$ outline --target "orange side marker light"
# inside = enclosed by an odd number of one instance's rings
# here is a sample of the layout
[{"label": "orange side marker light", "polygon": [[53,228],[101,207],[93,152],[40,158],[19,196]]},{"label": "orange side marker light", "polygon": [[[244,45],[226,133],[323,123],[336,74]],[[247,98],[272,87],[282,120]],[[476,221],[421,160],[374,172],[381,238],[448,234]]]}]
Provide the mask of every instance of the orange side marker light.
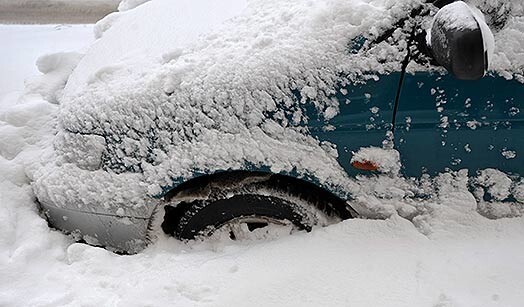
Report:
[{"label": "orange side marker light", "polygon": [[370,171],[374,171],[378,170],[379,166],[375,163],[371,161],[363,160],[365,161],[355,161],[351,163],[352,166],[357,169],[361,170]]}]

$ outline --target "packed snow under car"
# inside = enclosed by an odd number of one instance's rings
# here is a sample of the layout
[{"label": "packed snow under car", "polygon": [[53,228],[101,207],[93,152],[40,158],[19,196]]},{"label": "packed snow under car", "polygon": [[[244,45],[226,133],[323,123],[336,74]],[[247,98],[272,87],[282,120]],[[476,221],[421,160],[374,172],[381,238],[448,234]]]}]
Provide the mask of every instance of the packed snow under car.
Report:
[{"label": "packed snow under car", "polygon": [[[354,217],[381,217],[361,196],[369,192],[370,178],[381,176],[398,181],[407,190],[402,197],[423,198],[435,190],[428,186],[429,178],[440,173],[467,177],[470,188],[479,201],[524,203],[524,164],[520,156],[524,151],[524,112],[519,112],[524,99],[524,7],[519,1],[325,0],[317,1],[265,0],[154,0],[129,10],[108,15],[95,26],[96,40],[83,55],[74,53],[49,56],[39,59],[39,70],[59,81],[46,87],[55,90],[47,98],[60,104],[59,122],[53,148],[33,177],[33,189],[49,224],[91,244],[104,246],[114,251],[137,253],[163,233],[182,239],[225,237],[237,240],[310,229]],[[492,218],[522,214],[522,206],[511,206],[503,213],[488,205],[478,207],[482,214]],[[415,216],[417,209],[396,208],[401,216]],[[397,190],[378,192],[385,199]]]}]

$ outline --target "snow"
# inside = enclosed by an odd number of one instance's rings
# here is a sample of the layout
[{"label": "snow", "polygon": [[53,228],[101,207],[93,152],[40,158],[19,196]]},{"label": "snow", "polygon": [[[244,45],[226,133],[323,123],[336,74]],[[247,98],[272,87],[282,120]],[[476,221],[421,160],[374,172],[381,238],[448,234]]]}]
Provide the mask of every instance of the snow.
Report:
[{"label": "snow", "polygon": [[[456,1],[441,8],[434,17],[431,27],[432,28],[434,22],[438,19],[440,28],[433,34],[434,44],[440,40],[446,39],[441,35],[444,35],[444,27],[447,27],[446,31],[473,29],[480,28],[482,35],[484,49],[488,55],[487,59],[489,68],[495,49],[495,39],[493,34],[489,27],[486,23],[484,15],[478,8],[472,5],[469,5],[462,1]],[[432,44],[432,29],[428,29],[427,32],[426,41],[430,47]]]},{"label": "snow", "polygon": [[241,306],[247,304],[257,306],[338,306],[348,304],[355,306],[520,306],[523,296],[521,289],[524,285],[523,218],[491,221],[471,212],[456,210],[457,204],[472,203],[471,199],[462,199],[460,194],[453,195],[446,200],[427,207],[428,213],[414,224],[397,216],[386,220],[354,220],[272,241],[204,244],[200,243],[183,244],[165,236],[143,253],[132,256],[119,256],[105,250],[83,244],[72,243],[71,239],[47,228],[46,222],[36,214],[29,189],[2,182],[2,191],[2,223],[0,259],[0,303],[4,306],[38,306],[119,305],[134,306],[153,305],[202,306]]},{"label": "snow", "polygon": [[478,28],[478,24],[476,18],[472,15],[472,10],[465,2],[461,1],[457,1],[447,5],[440,9],[434,17],[446,21],[441,25],[447,26],[449,30],[457,30],[474,29]]},{"label": "snow", "polygon": [[506,159],[514,159],[517,155],[515,151],[509,150],[504,150],[503,149],[502,154]]},{"label": "snow", "polygon": [[37,69],[44,75],[26,79],[25,86],[26,93],[39,94],[47,101],[53,103],[58,103],[58,98],[68,79],[68,78],[78,63],[84,55],[76,52],[60,52],[41,56],[37,59],[36,63]]},{"label": "snow", "polygon": [[118,70],[120,64],[125,63],[126,67],[132,66],[128,61],[139,62],[141,66],[150,66],[164,54],[176,49],[185,48],[188,43],[196,39],[199,35],[216,27],[223,21],[232,17],[239,13],[245,5],[245,0],[212,1],[208,0],[200,0],[196,3],[188,0],[177,2],[175,6],[172,1],[158,0],[145,3],[132,10],[109,14],[95,25],[95,33],[97,37],[104,37],[93,44],[68,84],[66,90],[73,95],[83,84],[96,82],[97,78],[95,74],[101,71],[106,71],[108,67]]},{"label": "snow", "polygon": [[[38,26],[4,25],[0,25],[0,34],[3,46],[9,46],[0,50],[0,66],[2,70],[0,74],[0,103],[5,95],[14,91],[22,92],[24,88],[24,79],[30,76],[34,76],[38,75],[38,71],[35,66],[36,60],[44,54],[50,53],[72,51],[78,51],[79,47],[87,45],[89,41],[92,41],[91,35],[92,29],[92,25],[79,25],[75,26],[61,25],[42,25]],[[34,45],[42,46],[37,49],[33,48]],[[11,52],[15,50],[18,52]]]},{"label": "snow", "polygon": [[[1,27],[0,38],[3,42],[17,36],[17,44],[31,50],[28,54],[15,47],[3,51],[2,59],[16,59],[17,63],[35,63],[36,54],[55,52],[38,60],[41,73],[24,94],[6,94],[0,106],[0,306],[142,306],[147,305],[208,306],[346,306],[521,306],[524,299],[524,196],[524,181],[490,168],[476,175],[464,171],[443,173],[436,177],[406,178],[398,177],[398,153],[390,149],[370,148],[361,152],[362,158],[380,162],[394,172],[385,175],[359,176],[346,182],[356,196],[352,204],[367,219],[356,219],[274,240],[234,242],[180,242],[159,233],[159,240],[137,255],[124,256],[99,248],[74,242],[72,237],[51,229],[37,211],[31,179],[48,180],[50,189],[34,187],[41,198],[65,205],[78,206],[108,197],[133,202],[133,212],[149,213],[144,206],[144,196],[152,186],[142,182],[158,180],[155,165],[145,166],[146,179],[137,173],[115,174],[98,169],[104,141],[97,134],[85,137],[65,132],[59,125],[72,123],[58,121],[60,111],[72,115],[76,103],[101,103],[87,99],[63,101],[58,91],[81,55],[50,50],[49,41],[35,37],[35,33],[71,44],[70,32],[34,26],[30,27]],[[172,169],[205,165],[210,154],[236,161],[245,153],[261,160],[271,151],[278,151],[281,160],[270,160],[276,172],[296,163],[307,152],[302,168],[317,170],[321,179],[343,177],[342,172],[331,162],[336,154],[330,144],[319,144],[277,121],[268,121],[257,127],[243,128],[244,121],[233,122],[226,127],[247,135],[224,135],[206,128],[209,118],[198,113],[188,113],[182,98],[175,114],[194,116],[199,122],[190,128],[219,144],[239,144],[259,151],[238,153],[237,149],[203,144],[197,151],[207,153],[200,157],[177,146],[172,162],[181,160]],[[196,85],[188,81],[202,72],[179,66],[178,61],[198,59],[175,47],[167,56],[159,50],[151,53],[158,57],[159,63],[143,62],[132,70],[166,66],[160,77],[177,70],[181,75],[177,89]],[[160,89],[154,88],[147,96],[132,89],[143,80],[133,81],[128,85],[118,84],[113,94],[124,88],[130,94],[110,99],[99,94],[102,101],[122,103],[128,97],[154,98]],[[93,80],[95,90],[110,91],[100,80],[117,82],[120,76],[129,77],[129,71],[106,68]],[[21,65],[0,73],[0,80],[22,80],[36,72],[34,68]],[[360,1],[361,6],[355,13],[336,5],[323,9],[318,22],[328,20],[330,10],[358,15],[374,8]],[[75,36],[76,48],[93,39],[82,26]],[[243,116],[245,111],[222,105],[230,117]],[[268,39],[253,38],[249,47],[267,47]],[[105,209],[124,216],[129,207],[110,207]],[[41,167],[55,158],[68,167]],[[260,93],[258,103],[273,108],[265,93]],[[106,40],[118,26],[118,20],[101,38]],[[306,93],[322,95],[318,89],[309,84]],[[506,59],[522,51],[517,43]],[[150,5],[155,1],[130,10],[129,15]],[[521,67],[517,59],[503,67]],[[49,101],[66,103],[65,111]],[[129,138],[129,150],[140,149]],[[223,65],[212,71],[220,78]],[[501,30],[509,37],[510,30],[522,33],[514,28]],[[470,192],[469,184],[477,184],[475,193]],[[337,107],[326,102],[324,111]],[[5,91],[22,89],[16,84]],[[512,197],[516,200],[509,203],[502,201]],[[271,27],[270,18],[262,25]],[[248,22],[243,30],[249,32]]]},{"label": "snow", "polygon": [[[308,105],[317,109],[320,120],[327,122],[338,114],[338,101],[330,98],[336,84],[371,78],[366,71],[386,73],[397,70],[406,46],[401,28],[392,35],[400,40],[397,45],[384,42],[362,54],[347,53],[347,41],[360,33],[379,32],[397,18],[408,14],[415,2],[376,1],[371,5],[364,1],[293,2],[283,6],[281,2],[232,0],[218,4],[210,0],[172,2],[156,0],[118,14],[99,39],[92,44],[71,75],[61,97],[57,136],[49,155],[42,158],[43,167],[33,169],[28,173],[39,201],[62,209],[91,210],[104,214],[123,212],[125,216],[147,218],[152,214],[158,201],[151,198],[173,184],[174,180],[188,180],[197,171],[207,173],[230,169],[238,170],[250,165],[269,168],[274,173],[292,173],[311,178],[345,198],[356,195],[361,210],[374,217],[389,217],[396,214],[412,218],[425,212],[397,205],[401,199],[418,197],[397,191],[421,189],[421,183],[399,178],[389,191],[403,196],[379,206],[370,195],[358,197],[365,189],[345,172],[337,160],[338,152],[334,145],[318,141],[299,125],[311,119],[304,117]],[[373,149],[363,149],[354,159],[371,158],[388,162],[379,166],[379,170],[393,174],[399,173],[398,153],[385,155]],[[503,216],[521,216],[520,204]],[[414,195],[432,199],[435,190]],[[441,127],[448,127],[447,117],[442,117]]]},{"label": "snow", "polygon": [[142,4],[149,1],[150,0],[125,0],[121,1],[118,7],[118,10],[121,11],[125,11],[133,9]]},{"label": "snow", "polygon": [[375,164],[380,172],[386,173],[390,173],[396,175],[399,173],[401,165],[400,162],[400,156],[399,152],[393,149],[386,149],[374,147],[364,147],[357,152],[352,155],[351,163],[356,162],[371,162]]}]

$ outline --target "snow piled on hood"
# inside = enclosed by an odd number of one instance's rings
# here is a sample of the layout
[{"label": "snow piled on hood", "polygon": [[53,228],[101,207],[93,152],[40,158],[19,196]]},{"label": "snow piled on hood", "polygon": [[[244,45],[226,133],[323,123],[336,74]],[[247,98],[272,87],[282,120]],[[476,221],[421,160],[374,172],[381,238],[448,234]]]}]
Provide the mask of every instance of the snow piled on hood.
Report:
[{"label": "snow piled on hood", "polygon": [[[83,90],[87,79],[104,66],[124,62],[128,67],[147,58],[151,61],[162,61],[161,54],[168,54],[164,61],[177,60],[182,62],[197,58],[202,65],[194,65],[195,74],[203,74],[205,70],[216,68],[211,64],[220,65],[232,74],[239,71],[229,71],[247,60],[262,67],[270,59],[280,57],[288,66],[311,66],[311,58],[315,55],[321,55],[314,61],[330,64],[347,51],[347,45],[351,38],[361,33],[374,33],[381,27],[391,24],[393,17],[404,14],[418,0],[400,2],[387,0],[365,1],[292,1],[288,3],[277,1],[249,1],[231,0],[219,2],[206,0],[192,1],[176,1],[157,0],[145,4],[124,14],[121,20],[114,25],[111,36],[95,43],[79,68],[72,77],[68,89],[72,94],[79,90]],[[275,76],[301,72],[297,70],[290,71],[280,68],[272,71]],[[171,67],[173,73],[179,71]],[[218,56],[223,51],[226,55]],[[261,71],[253,71],[252,75]],[[175,55],[171,59],[169,54]]]},{"label": "snow piled on hood", "polygon": [[223,1],[201,0],[195,1],[185,0],[179,1],[158,0],[145,3],[129,11],[111,13],[95,25],[95,36],[99,38],[103,35],[103,39],[96,41],[91,47],[85,58],[71,77],[66,88],[66,93],[80,91],[98,71],[108,66],[113,67],[124,66],[128,68],[137,63],[145,69],[152,70],[151,65],[157,63],[163,53],[186,48],[188,43],[193,41],[200,35],[218,27],[222,22],[240,13],[246,4],[246,0],[227,0]]},{"label": "snow piled on hood", "polygon": [[[313,3],[293,1],[287,4],[276,1],[260,1],[263,5],[255,1],[235,0],[221,1],[219,5],[214,1],[176,1],[156,0],[131,10],[115,13],[100,21],[100,25],[95,31],[99,36],[113,25],[117,24],[111,37],[95,43],[80,69],[73,75],[71,83],[68,87],[71,92],[82,91],[88,78],[105,66],[125,62],[127,67],[146,58],[149,65],[160,60],[163,53],[170,54],[192,53],[187,46],[198,40],[205,45],[206,39],[198,39],[199,36],[216,36],[214,42],[223,41],[222,37],[227,31],[239,47],[249,44],[252,37],[246,31],[242,32],[244,21],[251,19],[250,32],[267,36],[274,39],[274,46],[278,47],[279,37],[287,35],[286,45],[299,47],[301,42],[306,46],[314,47],[323,51],[329,47],[330,41],[346,43],[354,36],[354,32],[349,25],[360,25],[359,29],[363,30],[362,34],[375,33],[383,26],[391,24],[391,19],[402,15],[402,9],[407,11],[416,6],[419,1],[392,1],[388,0],[320,1]],[[485,13],[488,23],[497,33],[497,57],[500,58],[493,67],[494,71],[507,76],[522,75],[524,47],[516,37],[521,37],[524,11],[524,4],[520,1],[498,1],[472,0],[467,2]],[[230,58],[241,64],[242,59],[237,57],[238,50],[228,49]],[[231,22],[239,27],[222,27],[223,22],[236,16]],[[300,35],[300,24],[304,24],[311,37]],[[206,48],[211,49],[222,45],[218,44],[207,44]],[[263,19],[274,24],[274,27],[263,25]],[[320,39],[329,44],[310,44]],[[120,5],[125,6],[136,1],[123,1]],[[187,20],[199,20],[187,27]],[[513,32],[511,37],[504,34],[507,30]],[[125,16],[122,21],[116,22],[121,16]],[[296,49],[287,52],[296,53]],[[502,64],[502,59],[508,62]]]}]

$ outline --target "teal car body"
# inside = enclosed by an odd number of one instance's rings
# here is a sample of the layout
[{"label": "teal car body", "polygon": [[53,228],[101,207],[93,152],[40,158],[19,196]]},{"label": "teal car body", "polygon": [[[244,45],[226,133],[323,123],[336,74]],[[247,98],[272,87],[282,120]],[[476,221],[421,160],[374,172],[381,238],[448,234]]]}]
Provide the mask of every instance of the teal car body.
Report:
[{"label": "teal car body", "polygon": [[[395,147],[400,153],[402,164],[401,172],[406,176],[419,176],[424,173],[432,175],[449,170],[468,169],[473,174],[479,169],[494,168],[518,176],[524,172],[524,164],[517,154],[524,152],[524,113],[520,111],[524,100],[524,85],[516,80],[510,80],[494,75],[489,75],[479,80],[471,81],[459,80],[449,74],[425,72],[407,73],[400,91],[400,97],[394,127]],[[311,127],[314,134],[320,139],[336,144],[339,155],[339,162],[350,175],[361,173],[349,164],[352,154],[362,147],[372,146],[381,147],[387,132],[392,129],[395,94],[399,85],[399,72],[389,75],[383,76],[377,81],[368,81],[365,85],[351,86],[341,89],[348,94],[338,94],[336,97],[340,103],[340,114],[328,123],[332,126],[330,131],[325,131],[326,122],[318,119]]]}]

